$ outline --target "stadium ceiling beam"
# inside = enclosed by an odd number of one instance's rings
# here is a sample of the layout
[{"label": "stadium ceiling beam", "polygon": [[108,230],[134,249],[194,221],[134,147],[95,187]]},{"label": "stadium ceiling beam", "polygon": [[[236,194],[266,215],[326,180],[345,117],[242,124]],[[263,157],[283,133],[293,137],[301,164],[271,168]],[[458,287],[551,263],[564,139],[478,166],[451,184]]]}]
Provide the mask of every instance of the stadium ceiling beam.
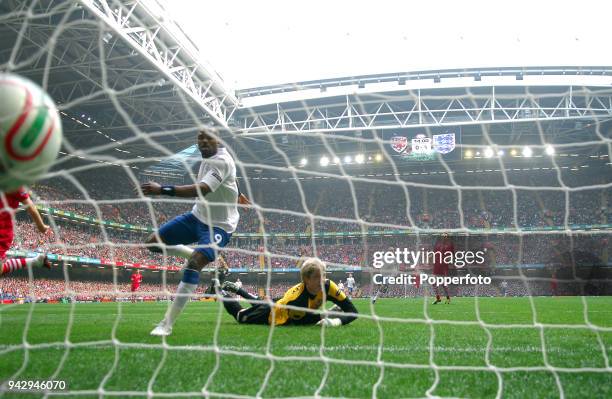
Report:
[{"label": "stadium ceiling beam", "polygon": [[[100,75],[100,61],[94,50],[97,45],[98,35],[90,35],[88,38],[80,37],[76,40],[66,40],[59,43],[53,56],[56,67],[47,68],[43,65],[44,57],[38,60],[35,68],[29,69],[30,73],[42,73],[46,71],[53,73],[62,73],[66,77],[59,81],[55,80],[50,89],[51,96],[63,103],[68,103],[71,99],[87,97],[104,90]],[[121,96],[119,99],[122,104],[130,109],[130,113],[134,116],[139,116],[150,125],[159,125],[159,116],[165,122],[171,121],[175,116],[171,111],[175,106],[168,107],[168,97],[164,97],[159,92],[160,86],[156,84],[154,77],[159,73],[153,69],[138,68],[134,66],[116,68],[111,62],[115,60],[120,61],[134,57],[126,58],[122,55],[106,58],[108,81],[114,84],[113,89],[120,90],[133,87],[139,82],[151,82],[150,86],[139,89],[138,93],[132,93],[128,96]],[[31,26],[22,34],[32,44],[31,48],[44,48],[48,34],[42,28]],[[88,100],[85,104],[90,107],[96,104],[103,105],[109,104],[109,100],[105,95],[96,99]],[[26,51],[27,47],[22,47],[22,51]]]},{"label": "stadium ceiling beam", "polygon": [[[71,77],[70,84],[66,85],[60,82],[49,87],[49,95],[60,103],[66,103],[76,95],[83,97],[103,88],[98,80],[93,77],[91,73],[91,67],[92,63],[79,63],[75,64],[70,64],[69,70],[75,73],[77,78]],[[22,33],[23,37],[33,44],[32,48],[45,48],[46,42],[48,35],[31,27]],[[34,73],[54,72],[61,71],[62,68],[54,69],[49,69],[44,66],[44,57],[37,59],[34,67],[27,72]],[[60,51],[61,55],[53,54],[53,58],[55,62],[60,63],[67,58],[67,51],[71,48],[79,45],[73,41],[69,40],[63,43],[67,46]],[[80,54],[87,54],[84,48],[80,47]],[[21,51],[27,51],[28,47],[22,46]],[[63,86],[69,87],[71,90],[65,90]],[[59,50],[60,45],[56,46]]]},{"label": "stadium ceiling beam", "polygon": [[5,15],[0,15],[0,21],[2,24],[19,23],[28,15],[34,15],[38,18],[51,18],[54,16],[63,14],[73,5],[69,2],[39,1],[35,2],[17,1],[4,0],[10,12]]},{"label": "stadium ceiling beam", "polygon": [[[104,89],[101,83],[100,74],[96,71],[100,70],[100,61],[93,50],[97,45],[98,35],[91,35],[87,36],[79,36],[78,40],[72,37],[68,40],[61,41],[56,47],[57,51],[52,55],[56,65],[48,69],[43,63],[44,57],[37,60],[35,67],[30,69],[29,73],[39,73],[48,72],[55,73],[74,72],[75,76],[54,83],[50,88],[50,95],[60,102],[65,103],[76,97],[85,97]],[[30,25],[22,34],[32,46],[22,46],[20,51],[28,51],[35,48],[45,48],[47,40],[49,36],[48,27]],[[135,82],[127,79],[122,69],[118,71],[113,68],[107,68],[108,80],[116,83],[121,82],[127,87],[133,86]],[[104,61],[108,64],[115,60],[123,60],[123,57],[110,57]],[[141,69],[131,68],[125,68],[136,73],[141,74],[148,72]],[[6,28],[18,33],[17,28],[10,26]]]},{"label": "stadium ceiling beam", "polygon": [[207,69],[204,65],[197,61],[198,55],[194,45],[187,42],[187,38],[177,38],[178,28],[172,31],[167,23],[154,16],[140,1],[130,2],[127,6],[124,2],[101,0],[81,0],[80,3],[97,18],[105,23],[112,32],[122,38],[125,43],[147,60],[168,80],[178,87],[204,111],[219,127],[228,128],[228,121],[239,103],[233,94],[226,90],[217,74]]},{"label": "stadium ceiling beam", "polygon": [[469,97],[454,96],[424,95],[418,90],[409,94],[377,101],[364,102],[354,96],[346,96],[345,101],[326,105],[307,104],[300,108],[283,109],[283,104],[275,104],[276,111],[269,110],[260,113],[253,109],[238,118],[240,125],[236,133],[245,136],[252,136],[273,134],[302,133],[347,132],[357,130],[378,130],[441,126],[474,125],[525,122],[539,122],[578,119],[599,119],[612,118],[612,89],[594,91],[582,88],[578,89],[571,86],[559,93],[536,94],[527,92],[520,94],[497,94],[495,86],[491,88],[489,93],[473,95]]}]

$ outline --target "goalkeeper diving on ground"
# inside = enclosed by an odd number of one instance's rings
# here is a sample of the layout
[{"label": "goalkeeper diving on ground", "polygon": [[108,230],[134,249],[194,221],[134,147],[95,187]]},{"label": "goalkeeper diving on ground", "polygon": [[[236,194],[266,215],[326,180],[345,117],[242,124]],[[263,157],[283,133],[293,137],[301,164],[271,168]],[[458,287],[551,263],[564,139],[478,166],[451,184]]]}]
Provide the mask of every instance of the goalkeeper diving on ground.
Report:
[{"label": "goalkeeper diving on ground", "polygon": [[[219,294],[223,296],[223,303],[226,310],[232,316],[241,324],[296,325],[322,325],[334,327],[348,324],[355,320],[358,312],[353,303],[333,281],[325,279],[326,266],[319,258],[310,258],[305,260],[301,266],[300,271],[302,282],[287,290],[283,297],[270,303],[260,301],[264,300],[249,293],[234,283],[227,281],[221,285]],[[336,305],[329,310],[333,313],[327,316],[318,312],[327,299]],[[230,296],[229,292],[235,293],[248,301],[251,306],[246,308],[242,307],[238,300]]]}]

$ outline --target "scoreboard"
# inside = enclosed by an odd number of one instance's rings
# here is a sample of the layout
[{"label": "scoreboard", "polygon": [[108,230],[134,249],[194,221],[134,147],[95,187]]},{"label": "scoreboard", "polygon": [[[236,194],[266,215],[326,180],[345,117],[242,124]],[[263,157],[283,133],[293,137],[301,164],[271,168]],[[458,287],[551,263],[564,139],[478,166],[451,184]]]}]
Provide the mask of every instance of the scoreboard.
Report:
[{"label": "scoreboard", "polygon": [[460,143],[461,130],[458,128],[435,131],[432,128],[427,131],[415,131],[396,133],[391,133],[387,140],[389,142],[391,155],[410,161],[437,161],[439,156],[446,160],[450,160],[461,159]]}]

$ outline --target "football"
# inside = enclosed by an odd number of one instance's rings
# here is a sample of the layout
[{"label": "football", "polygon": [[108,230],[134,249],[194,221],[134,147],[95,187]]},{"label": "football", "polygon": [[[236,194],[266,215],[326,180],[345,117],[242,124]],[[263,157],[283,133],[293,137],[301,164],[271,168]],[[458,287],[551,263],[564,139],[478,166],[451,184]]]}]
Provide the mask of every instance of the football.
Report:
[{"label": "football", "polygon": [[55,104],[48,94],[34,82],[14,74],[0,73],[0,137],[2,141],[2,146],[0,152],[0,190],[4,192],[10,192],[24,185],[32,184],[46,173],[57,157],[62,141],[62,133],[61,120]]}]

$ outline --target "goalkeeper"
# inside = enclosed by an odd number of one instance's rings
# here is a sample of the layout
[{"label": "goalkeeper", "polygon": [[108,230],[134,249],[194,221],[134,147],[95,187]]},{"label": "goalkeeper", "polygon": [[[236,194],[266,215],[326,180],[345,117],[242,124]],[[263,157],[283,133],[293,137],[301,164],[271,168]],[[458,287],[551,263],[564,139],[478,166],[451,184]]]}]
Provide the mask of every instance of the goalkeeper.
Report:
[{"label": "goalkeeper", "polygon": [[[226,310],[241,324],[296,325],[314,325],[339,326],[348,324],[357,318],[357,310],[351,301],[337,286],[333,281],[325,279],[325,265],[319,258],[309,258],[304,261],[300,269],[302,282],[289,289],[282,298],[278,300],[272,305],[265,303],[253,303],[247,308],[242,308],[237,299],[229,299],[229,295],[224,294],[225,298],[223,302]],[[239,295],[248,300],[259,299],[245,292],[229,281],[223,284],[222,289]],[[345,314],[325,316],[314,312],[320,308],[327,299],[335,304],[331,311]],[[303,309],[288,308],[282,305],[301,308]]]}]

